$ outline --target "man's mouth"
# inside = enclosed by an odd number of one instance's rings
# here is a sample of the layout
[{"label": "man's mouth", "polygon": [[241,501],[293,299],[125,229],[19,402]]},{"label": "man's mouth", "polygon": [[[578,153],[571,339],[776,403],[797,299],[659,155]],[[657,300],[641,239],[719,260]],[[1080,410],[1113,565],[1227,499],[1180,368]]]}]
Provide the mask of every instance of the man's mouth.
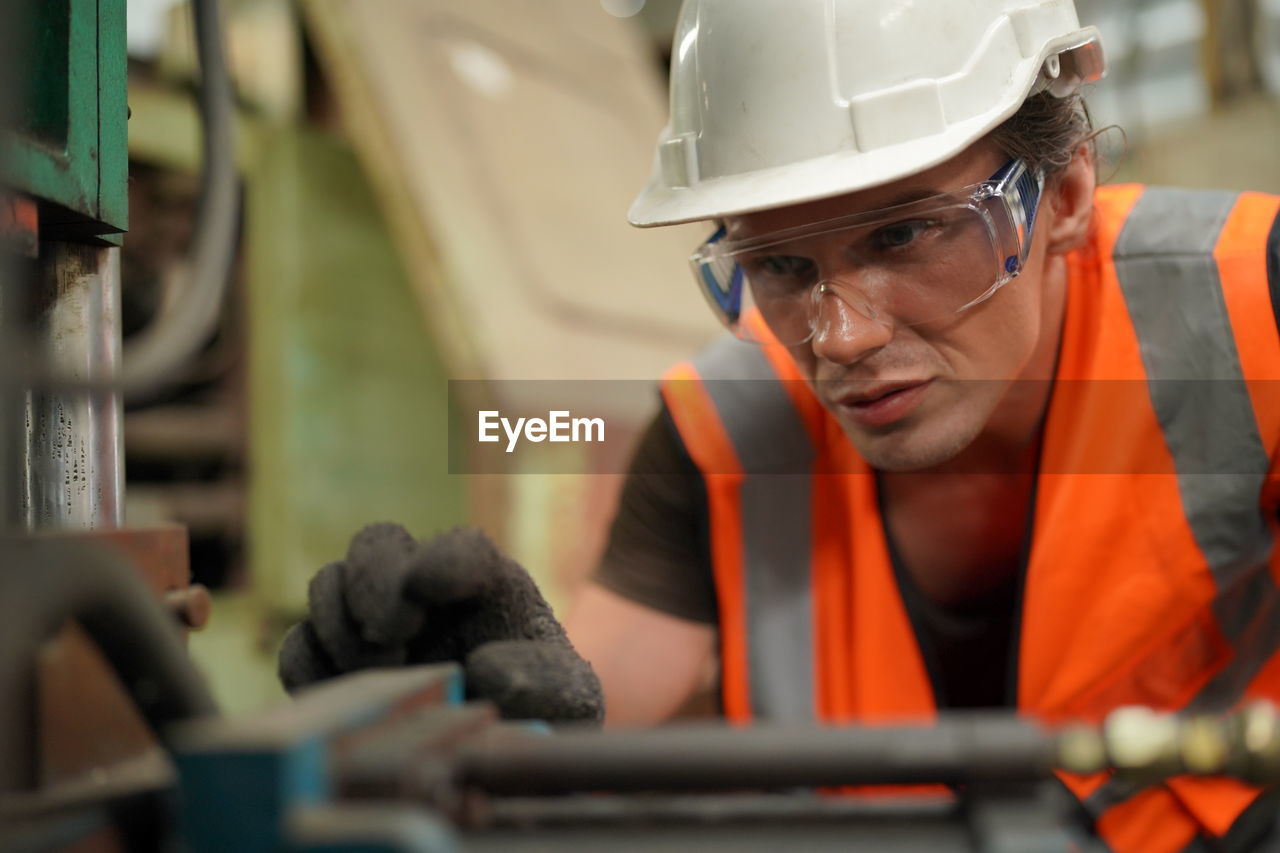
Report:
[{"label": "man's mouth", "polygon": [[837,413],[862,426],[871,427],[886,426],[905,417],[914,410],[932,383],[932,379],[920,381],[905,381],[878,383],[858,388],[836,398],[834,407]]}]

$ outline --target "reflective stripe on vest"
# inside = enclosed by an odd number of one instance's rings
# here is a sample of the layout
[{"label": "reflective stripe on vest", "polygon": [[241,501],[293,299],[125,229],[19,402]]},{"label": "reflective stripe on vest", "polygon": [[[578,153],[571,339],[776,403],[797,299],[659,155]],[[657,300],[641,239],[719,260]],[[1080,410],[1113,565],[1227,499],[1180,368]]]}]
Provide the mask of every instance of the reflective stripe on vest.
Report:
[{"label": "reflective stripe on vest", "polygon": [[808,568],[811,556],[811,477],[807,472],[817,455],[805,427],[760,347],[726,336],[702,353],[695,364],[733,445],[746,477],[740,485],[743,574],[748,650],[748,673],[751,707],[778,720],[814,720],[813,626]]},{"label": "reflective stripe on vest", "polygon": [[1176,468],[1186,518],[1212,572],[1220,594],[1214,606],[1220,627],[1236,648],[1236,657],[1192,700],[1196,708],[1222,708],[1232,704],[1280,642],[1280,612],[1274,580],[1265,566],[1274,545],[1258,501],[1271,462],[1262,443],[1236,347],[1213,252],[1238,193],[1150,188],[1138,199],[1117,241],[1114,264],[1141,347],[1155,409]]}]

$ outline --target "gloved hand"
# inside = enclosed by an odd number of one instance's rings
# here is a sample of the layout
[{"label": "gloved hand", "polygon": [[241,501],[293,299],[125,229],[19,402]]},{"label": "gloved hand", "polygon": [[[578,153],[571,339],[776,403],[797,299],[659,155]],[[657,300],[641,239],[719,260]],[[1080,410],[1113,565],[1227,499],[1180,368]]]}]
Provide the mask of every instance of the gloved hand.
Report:
[{"label": "gloved hand", "polygon": [[458,527],[429,541],[418,542],[400,525],[384,523],[366,526],[351,541],[346,559],[323,567],[309,583],[309,617],[288,630],[278,660],[279,677],[289,692],[322,679],[364,668],[451,661],[463,663],[468,697],[493,701],[504,718],[598,723],[604,718],[601,686],[590,665],[574,651],[565,633],[525,569],[504,555],[481,531]]}]

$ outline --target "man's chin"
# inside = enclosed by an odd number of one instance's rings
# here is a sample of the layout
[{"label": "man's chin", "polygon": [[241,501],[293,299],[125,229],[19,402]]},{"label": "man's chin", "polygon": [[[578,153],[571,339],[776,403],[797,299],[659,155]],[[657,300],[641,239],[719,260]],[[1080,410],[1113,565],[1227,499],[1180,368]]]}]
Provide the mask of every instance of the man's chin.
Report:
[{"label": "man's chin", "polygon": [[[863,430],[842,423],[843,431],[864,461],[872,468],[887,472],[906,472],[927,470],[951,461],[969,446],[975,436],[959,430],[928,431],[923,428],[896,430],[889,434],[869,435]],[[929,431],[941,433],[929,435]]]}]

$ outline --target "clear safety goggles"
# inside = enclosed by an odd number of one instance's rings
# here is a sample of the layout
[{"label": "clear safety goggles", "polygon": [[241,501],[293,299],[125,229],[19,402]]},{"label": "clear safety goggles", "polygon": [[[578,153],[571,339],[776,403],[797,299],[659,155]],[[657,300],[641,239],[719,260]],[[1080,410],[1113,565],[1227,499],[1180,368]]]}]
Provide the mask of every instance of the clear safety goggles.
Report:
[{"label": "clear safety goggles", "polygon": [[789,346],[806,342],[815,332],[823,303],[833,295],[870,320],[899,325],[914,325],[941,320],[983,302],[1021,272],[1029,252],[1036,211],[1044,185],[1044,175],[1015,158],[980,184],[913,202],[739,240],[728,240],[722,226],[689,259],[701,289],[724,324],[745,341],[760,339],[748,319],[755,309],[778,341]]}]

